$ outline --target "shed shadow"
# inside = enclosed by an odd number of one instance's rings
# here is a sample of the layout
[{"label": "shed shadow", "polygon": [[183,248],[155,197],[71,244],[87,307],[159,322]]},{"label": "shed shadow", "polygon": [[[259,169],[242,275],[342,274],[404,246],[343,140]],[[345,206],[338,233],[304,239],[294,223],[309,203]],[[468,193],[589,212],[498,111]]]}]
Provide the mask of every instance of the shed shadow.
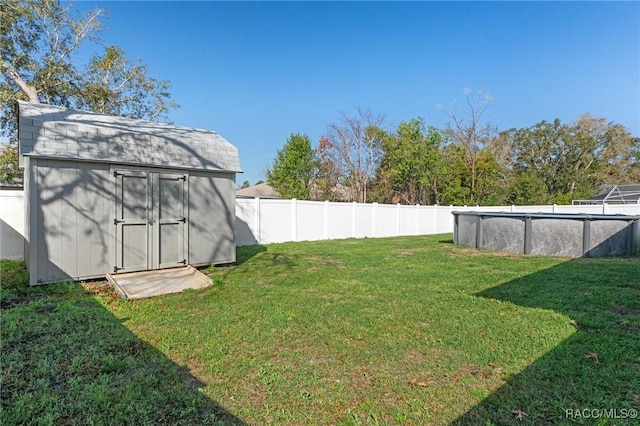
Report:
[{"label": "shed shadow", "polygon": [[241,265],[255,256],[259,254],[267,251],[267,248],[263,245],[253,245],[251,246],[244,246],[236,248],[236,262],[232,265]]},{"label": "shed shadow", "polygon": [[162,424],[169,425],[217,424],[244,425],[243,421],[206,395],[206,384],[194,377],[188,369],[175,363],[161,352],[129,331],[122,323],[127,320],[117,318],[97,301],[96,296],[106,299],[117,297],[107,285],[96,285],[84,287],[74,283],[63,283],[27,288],[26,272],[22,282],[7,288],[10,279],[3,275],[3,320],[1,332],[2,382],[1,392],[2,424],[17,424],[51,423],[60,424]]},{"label": "shed shadow", "polygon": [[24,256],[24,252],[25,240],[22,234],[4,220],[0,219],[0,258],[14,260],[22,259]]},{"label": "shed shadow", "polygon": [[[568,261],[556,266],[479,292],[475,296],[517,304],[524,307],[551,310],[568,317],[575,331],[570,337],[538,359],[534,360],[521,372],[506,379],[503,385],[452,423],[456,425],[502,424],[549,425],[574,422],[577,410],[594,409],[616,409],[619,416],[640,405],[640,309],[640,256],[631,258],[577,259]],[[586,419],[587,423],[598,420]],[[518,418],[519,410],[524,413]]]}]

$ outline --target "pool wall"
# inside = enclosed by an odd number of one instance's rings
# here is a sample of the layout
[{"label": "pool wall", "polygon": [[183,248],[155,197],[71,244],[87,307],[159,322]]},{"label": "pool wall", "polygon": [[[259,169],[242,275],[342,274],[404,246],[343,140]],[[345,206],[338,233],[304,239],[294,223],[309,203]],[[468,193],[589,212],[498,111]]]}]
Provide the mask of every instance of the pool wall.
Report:
[{"label": "pool wall", "polygon": [[454,243],[472,247],[514,253],[571,257],[629,256],[640,252],[640,216],[618,215],[597,215],[575,214],[454,211]]}]

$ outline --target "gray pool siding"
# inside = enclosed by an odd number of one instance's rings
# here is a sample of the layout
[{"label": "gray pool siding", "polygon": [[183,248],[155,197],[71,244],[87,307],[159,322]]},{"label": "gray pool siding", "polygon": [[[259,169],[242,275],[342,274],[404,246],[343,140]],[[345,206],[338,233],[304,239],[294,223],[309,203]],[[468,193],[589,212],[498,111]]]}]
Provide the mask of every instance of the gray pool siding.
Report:
[{"label": "gray pool siding", "polygon": [[455,218],[454,233],[454,243],[476,248],[481,248],[505,252],[566,257],[585,257],[630,255],[640,252],[640,216],[536,213],[452,212]]}]

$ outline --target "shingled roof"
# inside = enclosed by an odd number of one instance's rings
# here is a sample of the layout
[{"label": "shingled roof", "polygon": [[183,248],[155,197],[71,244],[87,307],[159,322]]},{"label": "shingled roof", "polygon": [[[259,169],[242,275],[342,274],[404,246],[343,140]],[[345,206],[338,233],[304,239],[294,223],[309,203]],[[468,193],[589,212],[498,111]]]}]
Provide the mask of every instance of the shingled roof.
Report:
[{"label": "shingled roof", "polygon": [[183,127],[116,116],[112,116],[48,105],[19,101],[19,133],[20,155],[45,158],[91,161],[188,169],[202,169],[212,171],[241,172],[237,148],[213,131]]}]

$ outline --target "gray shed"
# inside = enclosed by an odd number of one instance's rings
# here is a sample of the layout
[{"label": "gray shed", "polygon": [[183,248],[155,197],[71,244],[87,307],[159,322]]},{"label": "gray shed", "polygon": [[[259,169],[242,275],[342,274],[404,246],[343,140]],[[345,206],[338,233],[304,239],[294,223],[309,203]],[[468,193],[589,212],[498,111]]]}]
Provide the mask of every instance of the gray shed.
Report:
[{"label": "gray shed", "polygon": [[19,102],[19,148],[21,164],[25,167],[25,257],[32,285],[70,279],[77,280],[101,277],[109,273],[159,269],[189,264],[194,266],[235,262],[235,173],[241,172],[237,149],[215,132],[99,114],[41,104]]}]

